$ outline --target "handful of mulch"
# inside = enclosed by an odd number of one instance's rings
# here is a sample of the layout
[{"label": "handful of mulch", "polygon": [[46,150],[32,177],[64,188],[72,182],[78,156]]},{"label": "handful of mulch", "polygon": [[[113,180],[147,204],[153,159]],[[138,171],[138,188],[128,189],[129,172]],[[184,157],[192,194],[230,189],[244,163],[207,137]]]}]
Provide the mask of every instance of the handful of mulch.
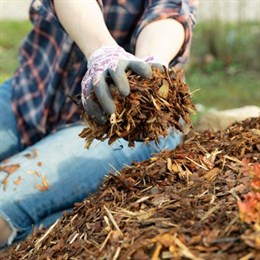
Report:
[{"label": "handful of mulch", "polygon": [[[161,136],[165,137],[168,133],[170,127],[172,127],[184,133],[184,121],[186,125],[191,125],[190,115],[195,111],[195,107],[192,102],[188,86],[184,81],[184,73],[182,70],[166,69],[163,71],[158,68],[153,68],[153,76],[147,80],[131,71],[126,72],[129,82],[131,91],[127,97],[123,97],[119,94],[114,85],[110,85],[112,96],[116,106],[116,112],[109,116],[109,119],[105,125],[97,125],[84,111],[82,117],[87,126],[78,136],[86,139],[86,146],[88,149],[94,139],[102,140],[109,139],[109,145],[119,138],[123,138],[128,141],[129,147],[134,147],[134,141],[142,141],[146,143],[152,140],[158,143]],[[183,123],[179,120],[183,119]]]}]

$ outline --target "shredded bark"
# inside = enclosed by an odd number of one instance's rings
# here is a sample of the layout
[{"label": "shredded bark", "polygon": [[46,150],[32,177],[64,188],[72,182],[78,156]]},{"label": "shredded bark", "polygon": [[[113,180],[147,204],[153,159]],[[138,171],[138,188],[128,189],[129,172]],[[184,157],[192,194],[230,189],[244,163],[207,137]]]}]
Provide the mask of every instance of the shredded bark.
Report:
[{"label": "shredded bark", "polygon": [[78,136],[86,139],[86,147],[88,148],[94,139],[102,140],[109,139],[109,145],[119,138],[123,138],[127,140],[130,147],[134,146],[135,141],[142,141],[146,143],[152,140],[158,142],[160,137],[167,135],[170,127],[174,128],[182,132],[186,131],[185,130],[184,124],[188,130],[191,123],[190,116],[195,110],[188,87],[184,80],[184,74],[183,70],[166,69],[162,70],[157,68],[153,68],[153,76],[148,79],[146,79],[130,71],[126,72],[129,82],[131,91],[127,97],[122,97],[118,92],[113,85],[110,85],[113,99],[116,106],[116,111],[110,116],[105,125],[97,125],[84,111],[82,116],[87,126]]},{"label": "shredded bark", "polygon": [[109,176],[96,194],[91,196],[80,203],[76,203],[73,211],[66,214],[51,227],[47,230],[39,230],[26,240],[10,248],[0,256],[1,259],[140,259],[260,259],[260,232],[259,223],[247,224],[239,218],[238,202],[249,191],[248,176],[243,174],[243,165],[242,160],[246,159],[251,164],[259,163],[260,153],[260,117],[234,124],[224,131],[217,132],[207,131],[201,134],[193,132],[185,142],[174,150],[167,150],[156,154],[148,160],[126,167],[118,174]]}]

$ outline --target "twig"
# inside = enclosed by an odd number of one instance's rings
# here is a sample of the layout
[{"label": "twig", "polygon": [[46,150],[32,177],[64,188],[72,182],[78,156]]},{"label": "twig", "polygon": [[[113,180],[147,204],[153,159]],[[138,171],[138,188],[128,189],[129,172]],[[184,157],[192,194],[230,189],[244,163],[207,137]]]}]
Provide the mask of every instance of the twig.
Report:
[{"label": "twig", "polygon": [[39,249],[38,246],[51,232],[59,221],[59,219],[57,220],[56,221],[46,232],[37,242],[36,240],[35,246],[37,249],[38,250]]},{"label": "twig", "polygon": [[201,168],[205,169],[206,170],[210,170],[208,168],[203,165],[200,164],[196,162],[190,158],[186,156],[185,157],[185,158],[192,162]]},{"label": "twig", "polygon": [[116,222],[113,216],[106,206],[104,204],[104,209],[106,210],[108,217],[109,218],[111,222],[114,226],[116,229],[117,230],[121,233],[122,237],[123,235],[123,234]]}]

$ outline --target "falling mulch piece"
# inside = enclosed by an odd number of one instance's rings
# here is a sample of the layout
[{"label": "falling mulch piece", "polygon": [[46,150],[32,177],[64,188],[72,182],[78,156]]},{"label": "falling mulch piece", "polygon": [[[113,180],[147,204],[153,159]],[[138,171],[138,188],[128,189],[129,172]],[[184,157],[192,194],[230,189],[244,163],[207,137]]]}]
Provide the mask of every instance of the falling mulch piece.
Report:
[{"label": "falling mulch piece", "polygon": [[45,191],[49,190],[49,184],[45,176],[41,175],[41,179],[42,183],[40,184],[36,184],[35,187],[37,189],[40,191]]},{"label": "falling mulch piece", "polygon": [[19,175],[17,179],[14,181],[12,182],[16,185],[20,185],[22,181],[22,177]]},{"label": "falling mulch piece", "polygon": [[20,164],[11,164],[9,165],[0,165],[0,171],[2,171],[6,173],[7,174],[5,178],[4,177],[2,181],[1,182],[2,186],[3,184],[3,189],[5,192],[8,182],[8,180],[9,176],[20,168]]},{"label": "falling mulch piece", "polygon": [[153,77],[146,79],[130,71],[126,72],[129,82],[131,91],[127,97],[122,97],[111,83],[110,87],[113,99],[116,106],[116,111],[110,116],[105,125],[97,125],[84,111],[82,117],[87,126],[78,136],[86,139],[86,147],[88,148],[94,139],[102,140],[109,139],[109,145],[119,138],[123,138],[128,141],[130,147],[134,146],[135,141],[139,141],[148,142],[152,140],[158,142],[160,137],[167,135],[170,127],[174,128],[182,132],[186,131],[190,127],[191,123],[190,115],[195,111],[195,107],[192,101],[188,86],[184,81],[184,72],[181,70],[168,69],[164,68],[164,71],[158,68],[153,68]]},{"label": "falling mulch piece", "polygon": [[248,184],[249,180],[248,175],[244,174],[245,160],[250,165],[259,164],[260,152],[260,117],[235,124],[224,131],[217,132],[207,131],[203,133],[192,133],[185,142],[174,150],[166,150],[156,154],[150,159],[124,168],[116,175],[109,175],[97,193],[91,196],[80,203],[76,203],[72,212],[65,213],[61,219],[48,229],[36,231],[26,240],[8,249],[0,255],[0,259],[123,259],[245,259],[260,259],[260,223],[256,221],[250,224],[241,219],[238,204],[250,190]]},{"label": "falling mulch piece", "polygon": [[38,151],[35,147],[32,152],[29,152],[23,155],[25,157],[29,159],[34,159],[38,157]]}]

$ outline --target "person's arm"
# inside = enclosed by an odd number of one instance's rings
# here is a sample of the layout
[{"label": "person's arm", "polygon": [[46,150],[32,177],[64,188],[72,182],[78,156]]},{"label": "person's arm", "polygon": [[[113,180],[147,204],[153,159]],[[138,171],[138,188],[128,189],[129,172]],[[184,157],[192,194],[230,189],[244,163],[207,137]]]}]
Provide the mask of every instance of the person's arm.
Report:
[{"label": "person's arm", "polygon": [[146,61],[153,63],[153,56],[157,60],[162,61],[164,65],[168,63],[169,67],[182,67],[187,62],[190,52],[193,29],[196,22],[196,11],[198,7],[198,0],[156,0],[152,1],[148,1],[147,6],[142,16],[138,22],[137,26],[131,38],[130,47],[138,57],[145,57]]},{"label": "person's arm", "polygon": [[60,22],[68,33],[77,44],[87,59],[89,60],[90,56],[94,51],[103,46],[118,46],[108,30],[105,24],[103,16],[100,8],[96,0],[71,1],[55,0],[54,1],[55,10],[60,21]]},{"label": "person's arm", "polygon": [[[109,74],[112,78],[119,93],[123,96],[127,96],[130,92],[129,83],[125,71],[131,69],[142,77],[150,77],[152,74],[151,66],[146,62],[127,52],[116,43],[106,26],[101,10],[96,0],[83,0],[72,1],[54,0],[54,7],[60,22],[66,31],[76,43],[84,54],[88,61],[88,69],[81,82],[82,90],[82,103],[85,110],[89,116],[94,119],[97,123],[102,124],[107,121],[107,116],[115,112],[115,105],[108,85],[106,81]],[[94,90],[95,96],[91,95]]]},{"label": "person's arm", "polygon": [[142,58],[150,56],[155,56],[161,60],[170,63],[171,60],[173,60],[180,50],[184,42],[184,29],[182,24],[177,21],[173,19],[166,19],[162,20],[158,20],[151,23],[144,27],[144,28],[140,33],[137,39],[135,52],[136,56]]}]

